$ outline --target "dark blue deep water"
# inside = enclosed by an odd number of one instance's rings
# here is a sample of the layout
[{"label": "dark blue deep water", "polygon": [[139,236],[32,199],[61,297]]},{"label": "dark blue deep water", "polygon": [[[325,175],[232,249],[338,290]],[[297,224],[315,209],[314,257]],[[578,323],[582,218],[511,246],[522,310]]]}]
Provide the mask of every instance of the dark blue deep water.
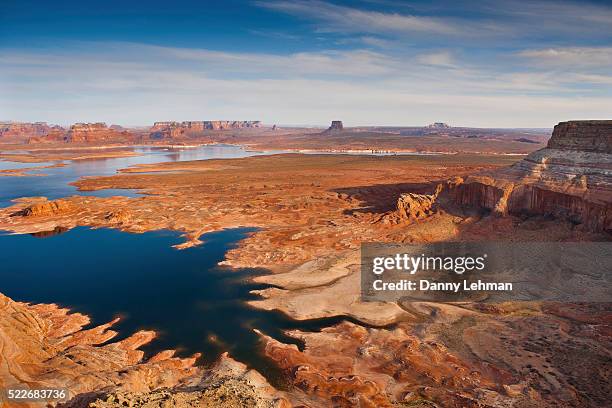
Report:
[{"label": "dark blue deep water", "polygon": [[231,356],[258,370],[279,386],[279,374],[271,362],[261,354],[259,338],[251,329],[256,328],[282,341],[297,343],[283,334],[283,330],[295,328],[313,331],[337,322],[342,319],[326,319],[304,322],[296,322],[277,312],[264,311],[248,307],[244,301],[256,298],[248,292],[265,286],[248,282],[248,277],[265,271],[254,269],[233,269],[217,267],[217,263],[223,259],[226,251],[233,247],[253,229],[243,228],[210,233],[203,236],[204,245],[177,251],[171,245],[182,242],[178,233],[163,231],[134,234],[108,229],[91,229],[80,227],[64,233],[42,237],[30,235],[0,235],[0,292],[18,301],[54,303],[91,316],[93,325],[104,323],[119,315],[123,318],[115,327],[122,338],[140,329],[154,329],[160,336],[143,348],[148,355],[164,349],[178,349],[181,356],[188,356],[196,352],[204,353],[199,363],[207,364],[213,362],[223,351],[229,351]]},{"label": "dark blue deep water", "polygon": [[[252,283],[248,278],[266,271],[251,269],[236,270],[217,266],[225,257],[225,253],[253,230],[246,228],[228,230],[207,234],[202,237],[204,245],[178,251],[171,246],[183,241],[178,233],[163,231],[133,234],[107,229],[90,229],[81,227],[68,231],[55,231],[30,235],[9,235],[0,233],[0,291],[15,300],[36,303],[55,303],[89,316],[92,320],[91,326],[105,323],[120,315],[123,319],[113,328],[121,334],[113,340],[121,339],[141,329],[155,330],[159,336],[143,349],[149,356],[164,349],[178,349],[178,356],[189,356],[197,352],[203,353],[200,363],[211,364],[223,352],[228,351],[232,357],[258,370],[277,386],[282,387],[281,376],[273,364],[261,353],[259,337],[253,331],[254,327],[281,341],[301,345],[283,334],[286,329],[318,330],[343,320],[338,318],[296,322],[277,312],[257,310],[248,306],[245,301],[257,298],[249,292],[266,286]],[[136,195],[133,190],[106,190],[79,193],[70,183],[84,176],[115,174],[118,169],[137,164],[173,161],[245,157],[266,152],[250,152],[236,146],[217,145],[175,150],[147,148],[135,148],[142,156],[66,162],[67,166],[40,170],[48,176],[34,177],[0,177],[0,207],[11,205],[11,199],[29,196],[44,196],[53,199],[75,194],[116,195]],[[0,168],[19,168],[38,165],[0,162]]]}]

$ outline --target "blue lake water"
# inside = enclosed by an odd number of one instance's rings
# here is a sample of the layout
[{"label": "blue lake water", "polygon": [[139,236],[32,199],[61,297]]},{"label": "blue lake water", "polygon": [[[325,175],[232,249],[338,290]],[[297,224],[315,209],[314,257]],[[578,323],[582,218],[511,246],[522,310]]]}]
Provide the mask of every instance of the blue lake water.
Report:
[{"label": "blue lake water", "polygon": [[[284,329],[316,330],[340,322],[344,318],[335,318],[296,322],[277,312],[263,311],[247,306],[246,301],[256,298],[249,291],[266,287],[250,282],[249,277],[266,271],[254,269],[235,270],[216,266],[224,258],[226,252],[253,230],[246,228],[227,230],[203,235],[203,245],[179,251],[171,246],[182,241],[178,233],[166,231],[132,234],[110,229],[92,229],[80,227],[69,231],[60,230],[29,235],[0,234],[0,292],[18,301],[38,303],[54,303],[91,316],[93,325],[103,324],[120,315],[123,319],[113,328],[121,333],[116,340],[142,329],[158,331],[159,337],[142,349],[149,355],[165,349],[178,349],[179,356],[189,356],[197,352],[203,353],[200,363],[211,364],[223,352],[228,351],[231,356],[258,370],[277,386],[282,387],[282,377],[275,366],[261,353],[259,336],[253,331],[254,327],[281,341],[300,345],[297,341],[284,335]],[[83,176],[114,174],[118,169],[138,164],[201,159],[246,157],[267,152],[250,152],[235,146],[206,146],[195,149],[168,150],[137,148],[143,155],[134,157],[67,162],[67,166],[40,170],[49,175],[38,177],[0,177],[0,206],[11,205],[10,199],[26,196],[45,196],[52,199],[80,193],[69,183]],[[81,194],[110,195],[135,195],[131,190],[103,190]]]},{"label": "blue lake water", "polygon": [[[194,148],[177,148],[135,147],[134,151],[141,155],[130,157],[65,161],[66,166],[42,169],[32,172],[32,174],[43,173],[47,176],[25,177],[0,177],[0,207],[5,207],[12,204],[11,200],[22,197],[35,196],[44,196],[50,199],[54,199],[77,194],[99,196],[104,197],[118,195],[134,197],[139,193],[133,190],[108,189],[96,191],[79,192],[76,187],[68,184],[86,176],[98,176],[113,175],[120,169],[139,164],[196,160],[238,158],[267,154],[271,153],[264,151],[250,151],[239,146],[229,145],[205,145]],[[22,163],[7,161],[0,161],[0,169],[17,169],[47,165],[55,163]]]},{"label": "blue lake water", "polygon": [[233,269],[218,267],[217,263],[224,259],[226,251],[233,247],[253,229],[243,228],[210,233],[203,236],[204,245],[178,251],[170,246],[182,241],[178,233],[163,231],[134,234],[108,229],[92,229],[80,227],[64,233],[44,237],[29,235],[0,235],[0,292],[18,301],[54,303],[88,315],[93,319],[92,325],[102,324],[120,315],[123,319],[114,327],[120,334],[117,340],[142,329],[158,331],[159,337],[142,349],[149,355],[165,349],[178,349],[178,355],[189,356],[196,352],[204,353],[199,363],[210,364],[224,351],[228,351],[231,356],[258,370],[279,386],[280,375],[275,367],[260,351],[260,339],[252,329],[256,328],[282,341],[298,344],[295,340],[285,336],[282,330],[295,328],[314,330],[340,322],[340,318],[324,319],[302,322],[293,321],[280,313],[259,310],[248,306],[244,301],[257,298],[249,291],[266,287],[249,281],[248,277],[265,272],[257,269]]},{"label": "blue lake water", "polygon": [[[44,196],[50,199],[55,199],[77,194],[105,197],[117,195],[132,197],[137,196],[139,192],[132,190],[110,189],[81,192],[75,187],[69,184],[82,177],[91,176],[104,176],[116,174],[117,170],[140,164],[197,160],[240,158],[261,155],[287,153],[287,151],[256,151],[233,145],[217,144],[219,145],[205,145],[194,148],[165,148],[145,146],[136,146],[133,150],[141,155],[131,157],[64,161],[66,166],[42,169],[30,172],[30,174],[43,174],[47,176],[35,177],[0,177],[0,208],[12,205],[11,200],[22,197],[35,196]],[[429,153],[419,153],[403,152],[399,153],[377,152],[327,152],[305,151],[300,154],[333,154],[385,156],[390,155],[425,155]],[[61,162],[31,163],[23,163],[0,160],[0,170],[7,169],[21,169],[31,167],[50,165]]]}]

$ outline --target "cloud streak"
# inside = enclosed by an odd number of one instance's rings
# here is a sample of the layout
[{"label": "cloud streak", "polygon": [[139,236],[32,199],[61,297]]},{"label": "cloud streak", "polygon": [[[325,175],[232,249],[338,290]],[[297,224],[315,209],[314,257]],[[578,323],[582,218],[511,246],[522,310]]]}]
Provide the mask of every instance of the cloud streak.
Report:
[{"label": "cloud streak", "polygon": [[[501,42],[512,43],[528,38],[532,40],[554,36],[567,39],[593,37],[610,39],[611,35],[609,28],[612,24],[612,6],[584,2],[537,0],[528,2],[512,0],[487,0],[474,3],[458,3],[462,12],[455,15],[435,13],[445,9],[420,6],[412,7],[420,13],[384,12],[337,5],[332,2],[318,0],[261,0],[254,3],[261,7],[290,15],[313,22],[320,32],[385,34],[400,35],[408,38],[415,35],[430,42],[439,37],[459,44],[467,39],[481,43]],[[446,9],[454,10],[457,5],[450,1]]]},{"label": "cloud streak", "polygon": [[454,35],[464,32],[462,28],[446,19],[424,16],[420,16],[374,11],[366,11],[317,0],[298,0],[296,1],[260,1],[255,3],[261,7],[297,16],[321,21],[325,25],[321,26],[321,31],[392,33],[402,32],[409,33],[432,33],[450,35]]},{"label": "cloud streak", "polygon": [[[560,74],[549,70],[504,72],[457,58],[449,51],[423,52],[401,55],[362,50],[306,52],[287,54],[224,52],[205,49],[155,46],[135,43],[87,43],[74,48],[64,47],[44,53],[5,49],[0,55],[0,110],[14,120],[41,120],[71,122],[80,120],[146,124],[162,119],[235,118],[261,119],[267,122],[324,124],[336,116],[353,125],[414,125],[443,120],[458,125],[524,127],[548,127],[561,120],[582,117],[603,117],[612,110],[610,77],[585,70]],[[591,81],[598,86],[587,90],[583,81]]]},{"label": "cloud streak", "polygon": [[605,68],[612,72],[612,47],[555,47],[557,48],[533,49],[524,50],[517,53],[518,56],[528,59],[537,64],[562,68],[569,67],[600,67]]}]

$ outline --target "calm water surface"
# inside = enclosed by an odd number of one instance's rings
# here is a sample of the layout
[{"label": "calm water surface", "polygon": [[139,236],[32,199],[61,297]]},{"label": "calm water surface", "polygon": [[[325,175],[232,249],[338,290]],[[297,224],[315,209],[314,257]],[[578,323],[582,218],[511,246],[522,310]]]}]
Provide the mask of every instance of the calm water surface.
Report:
[{"label": "calm water surface", "polygon": [[31,302],[56,303],[93,317],[92,325],[102,324],[118,316],[123,318],[115,327],[122,338],[140,329],[155,330],[160,336],[142,349],[149,355],[165,349],[178,349],[179,356],[189,356],[196,352],[204,353],[199,363],[210,364],[224,351],[229,351],[231,356],[260,371],[278,385],[280,376],[271,362],[261,354],[259,337],[251,329],[256,328],[282,341],[298,344],[283,334],[283,330],[295,328],[313,331],[338,322],[342,319],[326,319],[304,322],[293,321],[280,313],[259,310],[247,306],[244,301],[257,298],[249,291],[266,287],[249,282],[247,278],[265,271],[253,269],[232,269],[217,267],[217,263],[223,260],[227,251],[254,229],[242,228],[210,233],[203,236],[204,245],[183,250],[172,249],[171,245],[182,242],[178,233],[163,231],[134,234],[108,229],[91,229],[80,227],[64,233],[42,238],[30,235],[0,235],[0,291],[15,300]]},{"label": "calm water surface", "polygon": [[[279,387],[283,386],[279,373],[273,364],[261,354],[259,337],[253,332],[254,327],[283,342],[299,344],[296,340],[286,337],[282,331],[289,329],[315,330],[339,322],[341,318],[296,322],[277,312],[257,310],[246,305],[246,301],[256,298],[249,291],[266,287],[250,282],[247,278],[265,271],[253,269],[236,270],[217,267],[217,263],[223,260],[226,252],[253,230],[245,228],[220,231],[203,236],[204,245],[179,251],[171,246],[182,241],[178,233],[163,231],[133,234],[107,229],[91,229],[80,227],[67,232],[29,235],[0,234],[0,292],[18,301],[54,303],[91,316],[93,325],[105,323],[117,316],[123,317],[115,327],[121,339],[141,329],[156,330],[160,336],[142,349],[149,355],[165,349],[178,349],[179,356],[189,356],[196,352],[203,353],[200,363],[211,364],[222,352],[229,351],[231,356],[258,370]],[[135,157],[67,162],[68,166],[41,170],[49,176],[39,177],[0,177],[0,206],[10,205],[10,199],[26,196],[44,196],[56,198],[79,193],[74,187],[67,184],[83,176],[114,174],[118,169],[138,164],[201,159],[246,157],[266,152],[250,152],[234,146],[205,146],[200,148],[174,151],[146,148],[137,148],[144,155]],[[104,190],[82,194],[109,195],[134,195],[132,190]]]},{"label": "calm water surface", "polygon": [[[116,158],[80,160],[74,161],[63,161],[67,165],[62,167],[42,169],[32,172],[32,174],[41,173],[47,175],[39,177],[0,177],[0,207],[5,207],[11,205],[11,200],[22,197],[35,196],[44,196],[50,199],[54,199],[77,194],[99,196],[104,197],[118,195],[133,197],[139,194],[133,190],[108,189],[96,191],[79,192],[76,187],[68,184],[86,176],[102,176],[116,174],[119,169],[139,164],[149,164],[167,162],[214,159],[240,158],[258,155],[271,154],[265,151],[249,151],[239,146],[227,145],[206,145],[195,148],[178,148],[174,149],[142,146],[133,148],[135,152],[140,154],[139,156]],[[53,163],[23,163],[7,161],[0,161],[0,169],[17,169],[55,164]]]}]

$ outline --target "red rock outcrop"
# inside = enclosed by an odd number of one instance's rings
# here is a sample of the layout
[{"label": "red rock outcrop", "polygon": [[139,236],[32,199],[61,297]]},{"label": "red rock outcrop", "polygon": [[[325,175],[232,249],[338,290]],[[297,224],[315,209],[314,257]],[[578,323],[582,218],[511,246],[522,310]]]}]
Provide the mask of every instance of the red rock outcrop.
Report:
[{"label": "red rock outcrop", "polygon": [[580,151],[605,153],[612,154],[612,120],[574,121],[562,122],[555,126],[552,137],[549,141],[547,148],[554,149]]},{"label": "red rock outcrop", "polygon": [[490,210],[499,215],[512,214],[544,215],[564,218],[582,226],[586,230],[598,232],[612,232],[612,121],[572,121],[560,123],[556,126],[547,147],[530,154],[523,160],[507,168],[497,171],[479,174],[454,181],[449,190],[453,199],[457,204]]},{"label": "red rock outcrop", "polygon": [[137,349],[155,338],[155,332],[141,331],[118,342],[108,342],[118,334],[109,328],[119,319],[88,329],[82,329],[91,322],[88,317],[78,313],[72,313],[53,304],[41,304],[31,305],[14,301],[0,293],[0,388],[67,388],[71,395],[112,387],[140,391],[148,391],[155,388],[173,386],[181,380],[198,372],[194,365],[197,356],[183,359],[173,357],[174,352],[162,352],[148,360],[143,360],[144,353]]},{"label": "red rock outcrop", "polygon": [[58,126],[53,126],[55,127],[51,128],[47,134],[40,136],[34,136],[27,139],[28,144],[46,143],[50,143],[65,142],[66,140],[66,130]]},{"label": "red rock outcrop", "polygon": [[415,220],[426,217],[432,213],[432,207],[435,201],[436,196],[434,195],[419,194],[413,193],[405,193],[400,196],[397,204],[397,208],[400,218],[407,220]]},{"label": "red rock outcrop", "polygon": [[[260,374],[225,355],[210,369],[194,366],[199,354],[186,358],[174,357],[174,350],[165,350],[147,359],[139,348],[156,338],[155,332],[142,330],[120,341],[110,342],[118,333],[110,328],[120,319],[87,329],[83,329],[91,322],[88,317],[51,304],[28,304],[14,301],[0,293],[0,389],[13,388],[63,388],[68,390],[71,400],[59,406],[72,408],[89,407],[142,406],[139,402],[150,401],[152,406],[167,406],[163,400],[174,400],[176,407],[199,406],[219,406],[222,401],[232,402],[228,407],[271,407],[286,408],[291,406],[286,398],[269,384]],[[0,402],[1,407],[40,407],[40,403],[25,403],[13,404]],[[198,405],[180,404],[185,401],[202,403]]]},{"label": "red rock outcrop", "polygon": [[57,199],[59,200],[47,201],[45,200],[31,205],[21,210],[14,214],[16,216],[32,217],[41,216],[52,216],[66,213],[70,211],[75,209],[73,204],[67,200]]},{"label": "red rock outcrop", "polygon": [[77,123],[71,126],[68,131],[59,126],[50,126],[44,122],[28,123],[10,123],[0,123],[0,141],[22,142],[26,142],[30,144],[41,143],[66,142],[71,143],[86,143],[107,142],[111,141],[120,142],[131,140],[134,138],[130,132],[116,126],[112,127],[108,127],[103,123]]},{"label": "red rock outcrop", "polygon": [[72,125],[65,138],[66,142],[71,143],[90,143],[116,141],[125,141],[131,138],[130,132],[126,131],[118,131],[113,128],[109,128],[105,123],[77,123]]},{"label": "red rock outcrop", "polygon": [[435,211],[436,200],[442,189],[442,185],[438,185],[434,193],[430,194],[405,193],[400,195],[397,202],[397,215],[400,221],[415,221],[432,215]]},{"label": "red rock outcrop", "polygon": [[292,383],[312,398],[320,398],[322,402],[312,406],[357,407],[450,407],[473,408],[532,407],[545,408],[594,407],[607,406],[609,377],[610,305],[601,303],[540,305],[527,302],[461,305],[411,302],[403,302],[402,306],[425,319],[416,322],[403,321],[390,328],[368,328],[346,321],[318,332],[293,330],[286,333],[304,343],[302,348],[264,336],[265,353],[286,371]]},{"label": "red rock outcrop", "polygon": [[183,136],[197,136],[197,132],[202,132],[206,130],[221,130],[228,129],[251,128],[257,128],[261,126],[261,121],[185,121],[181,122],[168,121],[164,122],[155,122],[150,131],[149,137],[152,139],[168,139],[177,138]]},{"label": "red rock outcrop", "polygon": [[15,142],[21,142],[29,140],[31,138],[44,138],[51,134],[55,135],[64,133],[64,129],[58,126],[50,126],[45,122],[26,123],[16,122],[4,122],[0,124],[0,142],[4,141]]}]

